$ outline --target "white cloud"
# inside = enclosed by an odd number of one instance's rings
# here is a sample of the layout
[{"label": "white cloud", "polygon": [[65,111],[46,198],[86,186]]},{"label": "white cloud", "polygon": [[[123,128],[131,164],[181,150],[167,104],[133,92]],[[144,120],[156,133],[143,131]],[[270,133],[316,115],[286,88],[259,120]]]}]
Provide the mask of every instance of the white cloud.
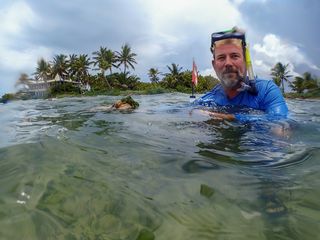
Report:
[{"label": "white cloud", "polygon": [[222,27],[230,28],[230,24],[237,24],[240,19],[240,14],[239,12],[230,1],[226,0],[222,1],[214,2],[210,0],[202,0],[200,4],[198,0],[155,0],[151,1],[143,1],[143,3],[152,13],[152,19],[151,19],[155,31],[163,31],[170,32],[173,30],[180,30],[176,27],[190,23],[204,27]]},{"label": "white cloud", "polygon": [[211,75],[212,76],[216,78],[217,78],[216,74],[213,69],[212,67],[210,68],[208,68],[203,70],[199,72],[201,74],[199,75],[206,76]]},{"label": "white cloud", "polygon": [[311,63],[301,51],[298,47],[281,39],[280,37],[272,34],[265,35],[261,44],[256,44],[252,47],[255,53],[255,70],[258,75],[266,76],[270,76],[271,68],[278,62],[285,64],[289,64],[288,69],[294,75],[299,75],[295,70],[296,66],[303,64],[309,65],[311,68],[318,69],[318,67]]},{"label": "white cloud", "polygon": [[38,19],[36,15],[28,5],[24,1],[20,1],[16,2],[4,9],[0,12],[0,23],[1,21],[0,30],[1,33],[0,38],[0,68],[7,70],[24,71],[31,70],[33,67],[33,71],[38,58],[42,57],[46,57],[50,55],[50,51],[48,48],[41,46],[36,46],[23,42],[23,46],[18,46],[18,42],[25,38],[27,33],[24,31],[28,27],[36,26]]},{"label": "white cloud", "polygon": [[31,24],[35,21],[36,17],[31,9],[25,2],[21,1],[17,2],[14,2],[13,4],[6,8],[1,10],[0,13],[0,17],[1,23],[0,27],[1,35],[19,35],[23,30],[23,26]]},{"label": "white cloud", "polygon": [[[202,0],[200,4],[198,0],[155,0],[151,1],[141,0],[140,3],[150,15],[148,15],[148,20],[149,27],[148,31],[149,39],[153,43],[147,42],[141,42],[141,49],[145,43],[148,46],[155,44],[161,49],[163,50],[163,54],[170,52],[173,54],[177,53],[177,49],[182,49],[190,45],[192,39],[197,39],[196,42],[202,39],[205,39],[209,42],[209,36],[211,32],[230,28],[235,25],[244,25],[240,12],[237,9],[231,2],[227,0],[214,2],[210,0]],[[159,57],[158,52],[154,52],[153,57]],[[209,48],[209,43],[205,48]]]},{"label": "white cloud", "polygon": [[[105,2],[103,7],[110,10],[110,14],[97,10],[97,6],[101,9],[101,5],[90,2],[90,6],[72,7],[75,3],[61,4],[52,2],[50,6],[50,18],[46,18],[47,5],[43,4],[39,7],[31,8],[27,0],[21,0],[12,2],[0,11],[0,71],[4,72],[4,69],[15,73],[11,80],[13,87],[16,76],[22,71],[29,73],[34,72],[37,60],[41,57],[50,60],[53,52],[61,51],[67,53],[77,51],[91,53],[86,49],[95,49],[98,42],[104,44],[108,47],[118,45],[124,41],[129,41],[133,51],[138,54],[136,71],[138,75],[146,74],[150,67],[157,67],[165,70],[167,64],[174,62],[187,69],[191,67],[192,58],[196,57],[199,70],[211,67],[211,56],[209,52],[210,34],[214,31],[224,30],[236,25],[246,28],[241,14],[234,3],[230,0],[213,1],[209,0],[187,0],[137,0],[134,4],[130,2],[131,8],[127,9],[127,18],[123,19],[119,10],[127,6],[126,1],[121,1],[116,4]],[[79,24],[78,13],[70,11],[79,8],[84,19],[80,29]],[[90,25],[92,19],[99,19],[98,23],[102,22],[102,24]],[[34,36],[30,35],[30,29],[37,33],[46,34]],[[35,38],[43,43],[39,45],[35,42]],[[64,34],[54,34],[57,29]],[[51,50],[51,44],[55,45]]]},{"label": "white cloud", "polygon": [[233,0],[233,3],[238,6],[242,4],[244,4],[242,3],[246,0]]},{"label": "white cloud", "polygon": [[[146,14],[146,26],[139,26],[139,28],[146,28],[143,36],[136,40],[132,45],[138,55],[139,65],[136,70],[144,75],[150,67],[157,67],[163,72],[167,71],[166,66],[174,62],[178,64],[185,69],[191,68],[193,58],[197,59],[198,69],[207,75],[214,75],[211,65],[211,55],[209,52],[210,34],[215,31],[219,31],[230,28],[236,25],[245,27],[242,16],[234,4],[227,0],[216,1],[206,0],[202,0],[200,4],[198,0],[140,0],[139,2],[143,10]],[[202,71],[201,69],[209,69]]]},{"label": "white cloud", "polygon": [[[232,0],[233,3],[237,6],[238,6],[244,3],[245,2],[249,2],[250,0]],[[267,2],[269,0],[251,0],[252,3],[253,2],[257,3],[261,3],[263,4]]]},{"label": "white cloud", "polygon": [[40,47],[31,47],[24,50],[11,50],[9,49],[1,50],[0,56],[1,66],[6,69],[8,70],[19,71],[29,71],[34,72],[37,62],[41,57],[47,59],[52,55],[52,51],[45,47]]},{"label": "white cloud", "polygon": [[255,44],[253,48],[256,52],[264,55],[270,58],[272,58],[276,61],[294,61],[294,63],[301,63],[305,61],[305,58],[296,46],[292,45],[289,44],[282,40],[277,36],[273,34],[267,34],[263,39],[263,44]]},{"label": "white cloud", "polygon": [[162,53],[163,49],[161,45],[156,43],[148,42],[149,43],[145,44],[142,43],[136,47],[136,49],[139,53],[147,58],[150,58],[155,55],[160,55]]}]

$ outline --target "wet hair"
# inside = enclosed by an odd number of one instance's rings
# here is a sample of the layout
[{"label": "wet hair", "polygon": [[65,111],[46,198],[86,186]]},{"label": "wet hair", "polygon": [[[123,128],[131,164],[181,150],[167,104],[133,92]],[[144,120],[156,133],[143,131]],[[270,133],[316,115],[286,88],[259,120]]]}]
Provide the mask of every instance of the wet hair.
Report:
[{"label": "wet hair", "polygon": [[214,59],[215,53],[215,48],[220,47],[218,46],[230,44],[231,45],[235,45],[242,48],[243,50],[244,48],[243,41],[241,39],[233,38],[230,38],[221,40],[215,42],[210,49],[211,53],[212,51],[213,57]]}]

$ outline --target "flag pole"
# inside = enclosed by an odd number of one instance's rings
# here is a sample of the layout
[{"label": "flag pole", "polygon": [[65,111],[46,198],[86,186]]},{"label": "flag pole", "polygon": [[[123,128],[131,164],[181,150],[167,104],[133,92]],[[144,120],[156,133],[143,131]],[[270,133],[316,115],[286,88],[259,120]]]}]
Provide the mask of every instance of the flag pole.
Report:
[{"label": "flag pole", "polygon": [[194,94],[195,93],[195,89],[194,88],[197,81],[197,70],[194,59],[193,57],[192,72],[192,95],[190,97],[190,102],[193,103],[191,102],[195,101],[196,97]]},{"label": "flag pole", "polygon": [[192,97],[194,97],[194,83],[192,83]]}]

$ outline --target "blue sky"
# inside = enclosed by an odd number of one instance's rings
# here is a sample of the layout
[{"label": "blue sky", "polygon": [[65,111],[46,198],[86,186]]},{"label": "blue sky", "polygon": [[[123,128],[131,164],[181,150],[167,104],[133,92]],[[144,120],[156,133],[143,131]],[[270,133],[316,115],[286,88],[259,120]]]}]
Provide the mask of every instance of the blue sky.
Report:
[{"label": "blue sky", "polygon": [[166,66],[172,63],[176,63],[184,69],[192,69],[192,58],[195,58],[200,73],[207,75],[214,75],[211,65],[211,56],[209,50],[211,32],[228,29],[236,25],[246,30],[254,65],[254,70],[257,75],[264,78],[270,78],[270,69],[279,61],[289,65],[292,74],[297,75],[309,71],[320,77],[320,38],[317,24],[320,22],[320,3],[316,0],[217,0],[84,0],[0,0],[0,96],[7,92],[15,92],[14,84],[19,75],[24,72],[30,75],[35,71],[37,60],[42,57],[49,61],[57,54],[90,54],[103,46],[118,51],[124,43],[129,43],[132,49],[137,55],[137,65],[134,73],[144,81],[148,81],[147,72],[152,67],[157,67],[162,73],[167,71]]}]

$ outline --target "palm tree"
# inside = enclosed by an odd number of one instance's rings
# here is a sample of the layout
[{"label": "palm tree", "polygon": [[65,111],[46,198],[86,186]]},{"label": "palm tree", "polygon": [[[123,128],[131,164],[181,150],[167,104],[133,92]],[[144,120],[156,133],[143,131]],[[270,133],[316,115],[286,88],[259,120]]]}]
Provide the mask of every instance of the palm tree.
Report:
[{"label": "palm tree", "polygon": [[15,84],[15,88],[16,87],[22,86],[24,90],[25,89],[26,89],[29,83],[29,79],[30,81],[28,74],[24,73],[21,73],[18,79]]},{"label": "palm tree", "polygon": [[62,80],[66,80],[65,79],[68,75],[67,68],[68,70],[68,63],[67,56],[63,54],[59,54],[61,55],[56,55],[53,60],[52,65],[52,77],[55,77],[58,73],[58,75]]},{"label": "palm tree", "polygon": [[160,73],[158,69],[156,68],[150,68],[148,74],[149,77],[151,82],[154,83],[158,83],[159,81],[159,76],[158,76]]},{"label": "palm tree", "polygon": [[179,64],[172,63],[171,66],[171,67],[167,65],[167,67],[170,72],[169,74],[176,77],[179,77],[181,74],[182,67],[179,67]]},{"label": "palm tree", "polygon": [[122,73],[117,73],[117,78],[116,85],[122,89],[128,89],[132,90],[136,87],[137,83],[140,79],[139,77],[135,75],[130,75],[129,77],[129,72],[124,73],[120,72]]},{"label": "palm tree", "polygon": [[311,73],[307,72],[305,72],[302,77],[298,76],[295,77],[295,79],[290,85],[294,91],[296,91],[297,93],[301,93],[305,90],[308,89],[313,89],[318,88],[317,81],[316,79],[311,76]]},{"label": "palm tree", "polygon": [[117,56],[116,56],[115,52],[109,49],[106,51],[105,58],[108,64],[107,67],[108,65],[107,69],[109,69],[110,73],[111,75],[112,73],[112,67],[116,67],[117,69],[117,63],[116,65],[117,60]]},{"label": "palm tree", "polygon": [[96,51],[92,53],[95,56],[93,57],[94,61],[93,62],[94,66],[98,65],[99,69],[95,69],[97,70],[100,70],[102,75],[104,76],[105,74],[105,72],[108,68],[108,64],[106,60],[106,56],[107,48],[101,47],[100,47],[99,51]]},{"label": "palm tree", "polygon": [[77,66],[78,56],[75,54],[71,54],[70,56],[69,54],[68,67],[68,74],[69,78],[73,79],[74,77],[77,73]]},{"label": "palm tree", "polygon": [[306,72],[303,75],[305,88],[308,90],[314,89],[318,88],[317,79],[312,77],[311,74],[312,73]]},{"label": "palm tree", "polygon": [[94,58],[93,56],[94,62],[93,61],[94,66],[98,65],[100,72],[100,74],[99,74],[106,82],[108,86],[108,88],[111,88],[111,86],[106,77],[105,76],[105,72],[108,68],[110,70],[110,74],[112,74],[112,66],[115,66],[116,58],[116,57],[113,51],[108,49],[104,47],[100,47],[99,51],[97,51],[93,52]]},{"label": "palm tree", "polygon": [[82,82],[80,83],[84,83],[88,82],[89,72],[90,65],[93,63],[90,60],[90,59],[87,54],[80,54],[76,61],[75,61],[74,65],[76,70],[76,74],[78,78],[78,81]]},{"label": "palm tree", "polygon": [[304,82],[304,78],[299,76],[296,76],[294,82],[293,80],[291,84],[290,82],[290,88],[291,86],[292,90],[296,91],[298,93],[302,93],[305,89]]},{"label": "palm tree", "polygon": [[291,71],[287,70],[289,64],[284,65],[280,62],[278,62],[271,70],[271,74],[273,77],[274,82],[279,86],[281,85],[281,89],[283,94],[284,94],[284,81],[289,81],[289,78],[293,76],[288,74]]},{"label": "palm tree", "polygon": [[171,67],[167,65],[167,67],[169,71],[170,72],[166,74],[165,79],[164,79],[166,83],[169,88],[176,88],[179,83],[180,81],[181,83],[182,75],[182,71],[181,73],[182,67],[179,67],[179,64],[172,63],[171,66]]},{"label": "palm tree", "polygon": [[36,71],[33,75],[35,75],[36,80],[41,80],[46,81],[48,80],[50,75],[51,75],[51,67],[49,63],[42,58],[37,62],[37,66]]},{"label": "palm tree", "polygon": [[118,67],[119,66],[122,64],[124,65],[124,72],[122,73],[126,74],[126,72],[127,68],[132,67],[130,68],[135,69],[133,64],[137,64],[135,57],[138,55],[136,54],[131,52],[131,48],[127,43],[121,47],[121,52],[116,52],[117,56],[117,60],[119,63]]}]

